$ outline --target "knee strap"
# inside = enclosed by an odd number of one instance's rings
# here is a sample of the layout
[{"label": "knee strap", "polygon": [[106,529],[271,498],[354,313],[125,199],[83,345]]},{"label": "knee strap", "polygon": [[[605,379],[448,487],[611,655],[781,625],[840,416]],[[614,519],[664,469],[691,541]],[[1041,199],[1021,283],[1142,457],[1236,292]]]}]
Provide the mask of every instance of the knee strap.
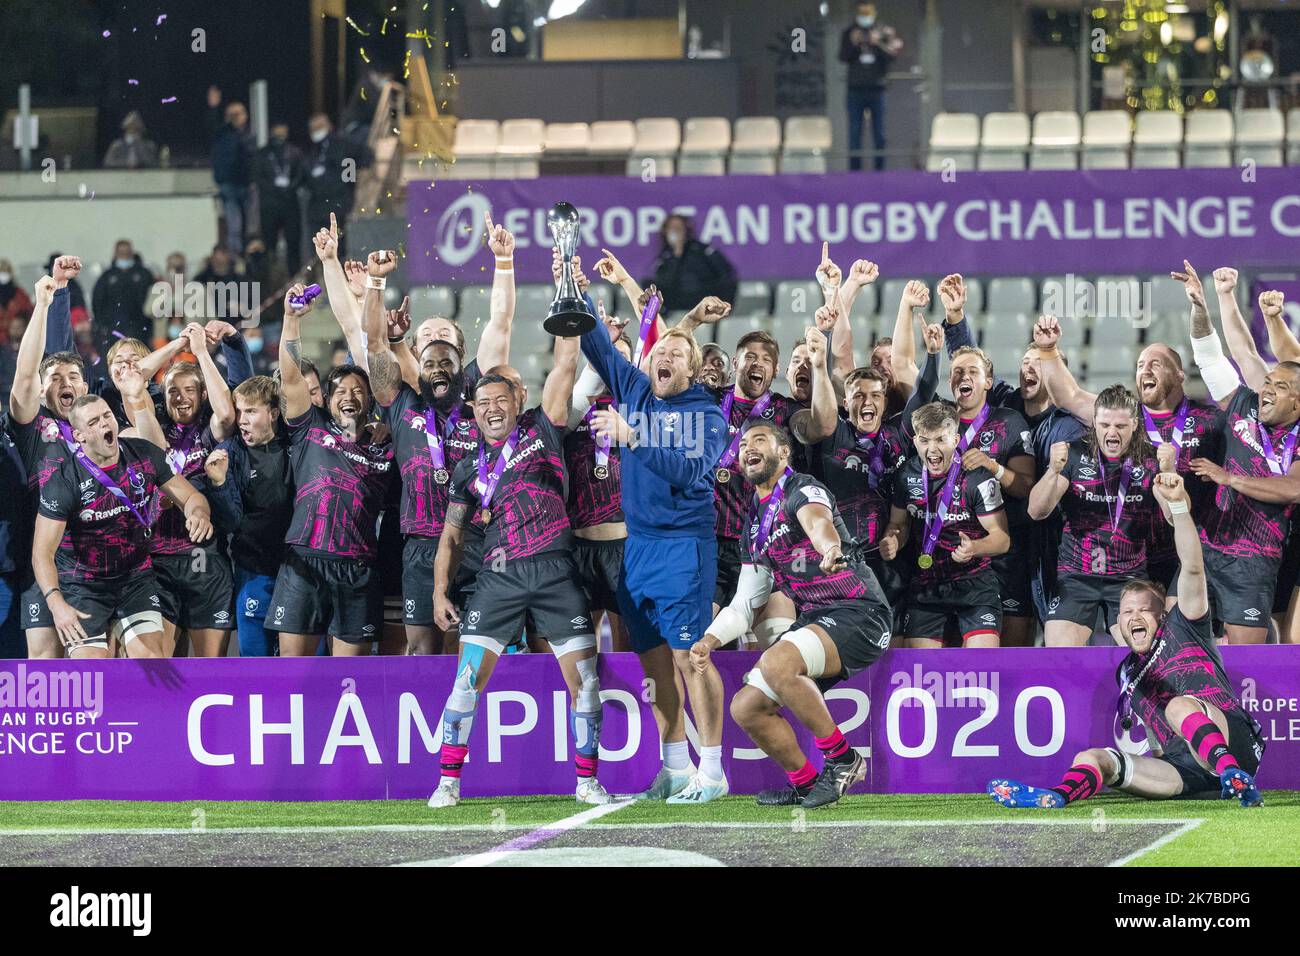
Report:
[{"label": "knee strap", "polygon": [[770,617],[754,625],[752,630],[760,645],[764,647],[770,646],[794,625],[794,619],[783,617]]},{"label": "knee strap", "polygon": [[744,676],[744,683],[757,689],[779,706],[784,706],[784,701],[770,686],[763,677],[759,667],[755,667]]},{"label": "knee strap", "polygon": [[581,682],[577,697],[576,710],[585,713],[597,713],[601,712],[600,687],[597,672],[597,658],[593,656],[578,661],[576,666]]},{"label": "knee strap", "polygon": [[1117,779],[1113,782],[1106,785],[1119,789],[1128,787],[1132,781],[1134,770],[1132,760],[1123,752],[1115,748],[1105,748],[1107,752],[1116,760],[1118,767]]},{"label": "knee strap", "polygon": [[824,672],[826,663],[825,656],[825,649],[818,634],[808,628],[802,628],[784,634],[781,640],[790,642],[799,652],[804,662],[807,676],[814,679],[822,676]]}]

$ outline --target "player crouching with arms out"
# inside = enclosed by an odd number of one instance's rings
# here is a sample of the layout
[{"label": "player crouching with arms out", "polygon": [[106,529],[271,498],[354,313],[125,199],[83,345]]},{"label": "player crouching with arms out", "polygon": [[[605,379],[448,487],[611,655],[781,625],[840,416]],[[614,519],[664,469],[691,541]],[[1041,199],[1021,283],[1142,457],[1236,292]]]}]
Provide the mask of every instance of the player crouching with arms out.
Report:
[{"label": "player crouching with arms out", "polygon": [[[883,654],[890,642],[891,612],[875,576],[860,558],[843,554],[854,545],[825,485],[790,468],[791,438],[783,427],[761,419],[748,422],[741,438],[737,460],[745,480],[754,487],[742,541],[743,560],[735,598],[718,613],[702,639],[690,648],[691,662],[701,674],[709,665],[709,653],[750,630],[755,612],[777,588],[791,596],[799,613],[789,629],[764,653],[731,704],[731,716],[788,775],[791,787],[759,793],[758,804],[814,808],[834,803],[865,776],[865,761],[848,743],[829,712],[822,695],[829,688],[866,668]],[[784,705],[811,731],[825,761],[819,775],[800,748],[790,723],[778,713]]]},{"label": "player crouching with arms out", "polygon": [[1103,785],[1152,800],[1219,792],[1224,799],[1238,797],[1243,806],[1260,806],[1263,797],[1253,781],[1265,746],[1259,729],[1234,695],[1213,636],[1202,549],[1182,476],[1164,471],[1155,478],[1154,489],[1171,513],[1180,566],[1178,604],[1166,611],[1164,589],[1146,580],[1133,580],[1123,588],[1117,625],[1130,651],[1118,670],[1120,718],[1127,730],[1134,711],[1145,726],[1155,757],[1131,756],[1112,748],[1093,748],[1077,754],[1060,784],[1044,790],[1005,778],[991,781],[987,790],[996,802],[1009,807],[1059,808],[1098,793]]},{"label": "player crouching with arms out", "polygon": [[[967,471],[959,447],[958,413],[952,406],[936,401],[916,410],[912,417],[916,454],[896,474],[890,522],[880,542],[880,557],[889,562],[897,559],[908,539],[913,522],[920,531],[912,558],[917,566],[904,599],[901,628],[907,647],[943,647],[946,633],[953,625],[965,647],[999,647],[1002,611],[998,579],[991,558],[1009,551],[1010,539],[1000,483],[993,473],[981,466]],[[966,435],[977,434],[985,419],[978,415]]]}]

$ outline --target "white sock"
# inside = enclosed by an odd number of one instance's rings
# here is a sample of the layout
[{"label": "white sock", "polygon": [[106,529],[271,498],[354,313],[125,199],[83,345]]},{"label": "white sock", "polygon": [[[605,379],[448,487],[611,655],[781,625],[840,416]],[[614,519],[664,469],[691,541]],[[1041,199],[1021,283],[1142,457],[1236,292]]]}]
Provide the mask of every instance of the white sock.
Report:
[{"label": "white sock", "polygon": [[685,771],[690,765],[689,754],[687,740],[676,742],[664,742],[662,746],[664,766],[671,771]]},{"label": "white sock", "polygon": [[700,764],[699,768],[702,774],[712,780],[723,780],[723,773],[721,763],[721,745],[715,746],[704,746],[700,748]]}]

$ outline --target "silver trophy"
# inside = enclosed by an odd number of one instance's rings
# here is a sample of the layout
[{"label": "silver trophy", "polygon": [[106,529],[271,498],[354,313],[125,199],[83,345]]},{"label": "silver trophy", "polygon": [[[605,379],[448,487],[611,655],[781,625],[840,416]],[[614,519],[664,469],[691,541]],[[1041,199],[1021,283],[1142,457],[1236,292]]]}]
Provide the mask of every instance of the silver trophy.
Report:
[{"label": "silver trophy", "polygon": [[572,260],[577,248],[580,232],[580,218],[577,209],[567,202],[558,202],[547,214],[548,227],[561,257],[561,271],[556,293],[543,327],[551,335],[566,337],[580,335],[595,327],[597,319],[590,312],[578,289],[573,275]]}]

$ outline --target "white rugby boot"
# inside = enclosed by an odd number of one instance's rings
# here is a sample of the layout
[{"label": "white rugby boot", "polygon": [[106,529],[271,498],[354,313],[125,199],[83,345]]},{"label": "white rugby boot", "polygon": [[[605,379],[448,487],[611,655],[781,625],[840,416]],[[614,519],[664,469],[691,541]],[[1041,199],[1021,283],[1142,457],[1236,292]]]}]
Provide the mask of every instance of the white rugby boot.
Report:
[{"label": "white rugby boot", "polygon": [[427,804],[431,808],[443,808],[457,805],[460,799],[460,778],[442,777],[438,786],[429,799]]}]

